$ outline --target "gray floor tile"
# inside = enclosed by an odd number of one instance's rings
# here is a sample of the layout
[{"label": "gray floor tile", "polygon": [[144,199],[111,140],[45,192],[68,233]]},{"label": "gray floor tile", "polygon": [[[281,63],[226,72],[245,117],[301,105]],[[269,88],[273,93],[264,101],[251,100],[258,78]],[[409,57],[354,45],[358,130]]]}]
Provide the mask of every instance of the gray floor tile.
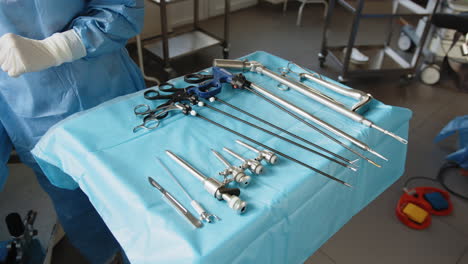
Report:
[{"label": "gray floor tile", "polygon": [[468,245],[468,239],[448,225],[434,218],[433,223],[429,229],[420,231],[410,229],[402,225],[397,219],[394,213],[394,209],[400,194],[389,189],[355,217],[341,230],[326,243],[321,249],[338,263],[377,263],[381,264],[406,263],[432,263],[436,264],[445,263],[454,263]]},{"label": "gray floor tile", "polygon": [[468,264],[468,246],[465,251],[463,253],[458,260],[456,264]]},{"label": "gray floor tile", "polygon": [[306,264],[336,264],[336,262],[323,252],[324,251],[318,250],[309,258],[303,263]]},{"label": "gray floor tile", "polygon": [[[56,221],[56,216],[51,202],[46,193],[40,187],[32,170],[23,165],[14,164],[10,166],[10,176],[7,181],[5,188],[0,194],[0,219],[3,219],[11,212],[18,212],[23,218],[29,210],[34,210],[38,212],[38,214],[34,225],[39,233],[38,237],[43,247],[46,247],[50,237],[51,232]],[[9,238],[9,235],[3,221],[0,222],[0,240]]]}]

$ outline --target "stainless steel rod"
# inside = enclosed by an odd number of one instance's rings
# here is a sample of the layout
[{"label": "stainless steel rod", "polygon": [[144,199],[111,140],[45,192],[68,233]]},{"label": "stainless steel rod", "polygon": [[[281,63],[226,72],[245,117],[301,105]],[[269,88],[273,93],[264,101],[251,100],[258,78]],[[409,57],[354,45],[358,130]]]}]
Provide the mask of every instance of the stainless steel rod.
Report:
[{"label": "stainless steel rod", "polygon": [[243,123],[260,130],[271,135],[289,143],[303,149],[320,156],[336,163],[342,166],[350,169],[354,171],[358,170],[354,167],[332,158],[325,155],[312,149],[298,143],[289,139],[279,135],[273,132],[256,125],[243,119],[237,117],[221,110],[206,104],[205,103],[205,107],[206,107],[217,112],[229,117],[237,120]]},{"label": "stainless steel rod", "polygon": [[356,89],[347,89],[336,84],[330,82],[320,77],[317,77],[318,74],[309,73],[305,72],[303,73],[299,73],[299,78],[304,78],[317,83],[335,92],[348,97],[358,100],[358,102],[352,106],[351,111],[355,111],[371,101],[372,95]]},{"label": "stainless steel rod", "polygon": [[252,83],[251,86],[254,90],[271,99],[301,116],[311,121],[333,133],[336,135],[340,136],[351,142],[360,148],[373,154],[387,161],[387,159],[372,149],[365,143],[351,136],[345,132],[323,121],[299,107],[283,99],[269,91],[260,86],[256,84]]},{"label": "stainless steel rod", "polygon": [[275,106],[279,109],[311,128],[313,129],[324,136],[335,142],[346,149],[360,157],[377,167],[381,167],[380,165],[368,158],[357,151],[351,148],[342,142],[323,131],[315,126],[304,120],[300,117],[276,102],[269,98],[261,94],[253,89],[248,87],[244,87],[244,89],[245,89],[266,101]]},{"label": "stainless steel rod", "polygon": [[156,158],[157,160],[170,177],[172,178],[184,193],[191,201],[194,200],[191,196],[183,186],[180,182],[167,167],[159,158]]},{"label": "stainless steel rod", "polygon": [[232,164],[231,164],[219,153],[215,150],[213,149],[211,149],[212,153],[227,167],[228,167],[228,168],[232,166]]},{"label": "stainless steel rod", "polygon": [[275,149],[270,147],[255,140],[238,132],[220,124],[195,112],[191,111],[191,115],[199,118],[219,127],[225,130],[245,139],[264,148],[274,152],[281,156],[309,169],[319,174],[335,181],[344,185],[348,187],[352,187],[353,186],[346,182],[328,174],[311,166],[292,157]]},{"label": "stainless steel rod", "polygon": [[380,127],[371,121],[362,116],[357,113],[350,110],[339,104],[337,104],[329,99],[323,96],[317,95],[317,93],[311,92],[309,89],[309,87],[302,83],[294,81],[282,76],[275,72],[270,70],[262,65],[252,66],[254,71],[267,76],[295,90],[307,96],[324,105],[349,118],[366,126],[376,129],[381,132],[392,137],[397,140],[404,144],[408,144],[407,140],[400,137],[395,134]]},{"label": "stainless steel rod", "polygon": [[352,164],[352,161],[342,156],[332,152],[306,139],[288,131],[262,118],[260,118],[250,113],[231,104],[221,99],[217,98],[215,100],[238,111],[252,118],[278,130],[288,135],[297,139],[314,147],[330,155]]},{"label": "stainless steel rod", "polygon": [[381,132],[394,138],[402,143],[407,144],[407,140],[402,138],[397,135],[378,126],[371,121],[356,113],[348,109],[343,106],[315,93],[309,91],[309,87],[301,83],[289,79],[277,73],[270,70],[258,62],[252,61],[246,61],[226,60],[216,59],[214,62],[214,66],[236,69],[250,69],[250,71],[265,75],[303,94],[328,107],[351,119]]},{"label": "stainless steel rod", "polygon": [[191,173],[193,175],[203,182],[203,181],[207,180],[208,177],[207,177],[200,172],[184,160],[175,155],[170,151],[166,151],[167,155],[168,155],[181,166]]}]

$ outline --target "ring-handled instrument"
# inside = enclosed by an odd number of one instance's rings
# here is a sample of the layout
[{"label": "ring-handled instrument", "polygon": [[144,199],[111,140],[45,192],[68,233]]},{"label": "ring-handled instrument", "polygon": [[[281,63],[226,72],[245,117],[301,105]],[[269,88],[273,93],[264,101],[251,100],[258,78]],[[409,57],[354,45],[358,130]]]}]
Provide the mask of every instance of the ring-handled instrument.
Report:
[{"label": "ring-handled instrument", "polygon": [[151,177],[148,177],[149,183],[155,188],[160,191],[168,203],[177,211],[191,224],[195,227],[198,228],[202,227],[202,223],[187,210],[182,204],[167,191],[157,182]]},{"label": "ring-handled instrument", "polygon": [[140,108],[143,110],[146,109],[147,115],[143,119],[143,123],[133,128],[133,132],[135,133],[141,130],[152,130],[157,128],[160,124],[161,120],[168,116],[171,111],[181,111],[183,112],[186,108],[179,103],[171,103],[169,104],[165,103],[152,110],[149,105],[142,104],[135,107],[135,109]]},{"label": "ring-handled instrument", "polygon": [[200,220],[202,220],[209,223],[213,222],[215,220],[221,220],[219,217],[213,214],[209,213],[203,208],[201,204],[192,198],[192,197],[176,177],[158,157],[157,159],[160,164],[171,178],[173,179],[180,188],[191,202],[191,206],[196,210],[200,217]]},{"label": "ring-handled instrument", "polygon": [[369,120],[357,113],[350,110],[345,107],[317,94],[310,91],[308,86],[304,85],[303,83],[297,82],[281,75],[269,69],[260,63],[255,61],[226,60],[220,59],[214,59],[214,66],[219,67],[235,69],[249,69],[250,71],[265,75],[295,90],[316,101],[351,119],[364,125],[375,129],[383,133],[392,137],[402,143],[407,145],[408,141],[397,135],[378,126]]}]

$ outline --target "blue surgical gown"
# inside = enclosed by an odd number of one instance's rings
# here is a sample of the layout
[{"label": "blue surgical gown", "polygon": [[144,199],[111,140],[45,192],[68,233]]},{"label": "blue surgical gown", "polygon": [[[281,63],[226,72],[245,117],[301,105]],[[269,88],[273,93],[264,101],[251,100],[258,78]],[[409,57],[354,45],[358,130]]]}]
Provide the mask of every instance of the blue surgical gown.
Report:
[{"label": "blue surgical gown", "polygon": [[47,69],[40,72],[27,73],[17,78],[12,78],[0,70],[0,191],[8,174],[6,163],[13,145],[24,164],[33,168],[37,175],[39,183],[51,197],[60,220],[71,242],[93,263],[102,263],[119,248],[117,243],[86,197],[79,189],[73,190],[60,189],[50,184],[38,166],[30,152],[41,137],[51,126],[74,113],[93,107],[109,99],[143,89],[144,83],[140,72],[127,53],[125,46],[128,39],[136,35],[142,27],[144,15],[143,0],[0,0],[0,36],[10,32],[28,38],[41,40],[55,33],[73,29],[80,36],[87,51],[87,56],[76,61]]}]

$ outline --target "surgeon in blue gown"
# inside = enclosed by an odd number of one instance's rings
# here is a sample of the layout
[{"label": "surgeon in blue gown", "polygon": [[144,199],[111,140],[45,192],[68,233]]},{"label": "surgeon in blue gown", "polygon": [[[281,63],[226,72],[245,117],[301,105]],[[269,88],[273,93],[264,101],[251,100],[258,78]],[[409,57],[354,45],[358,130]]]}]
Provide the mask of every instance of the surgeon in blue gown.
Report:
[{"label": "surgeon in blue gown", "polygon": [[34,170],[40,184],[53,201],[59,219],[71,243],[92,263],[106,263],[120,248],[118,244],[81,189],[72,190],[60,189],[51,184],[38,166],[30,152],[38,141],[50,127],[72,114],[95,106],[112,98],[144,89],[144,83],[141,73],[129,56],[125,48],[126,41],[140,32],[144,17],[143,0],[0,0],[0,189],[2,188],[8,173],[6,164],[13,146],[23,162]]}]

